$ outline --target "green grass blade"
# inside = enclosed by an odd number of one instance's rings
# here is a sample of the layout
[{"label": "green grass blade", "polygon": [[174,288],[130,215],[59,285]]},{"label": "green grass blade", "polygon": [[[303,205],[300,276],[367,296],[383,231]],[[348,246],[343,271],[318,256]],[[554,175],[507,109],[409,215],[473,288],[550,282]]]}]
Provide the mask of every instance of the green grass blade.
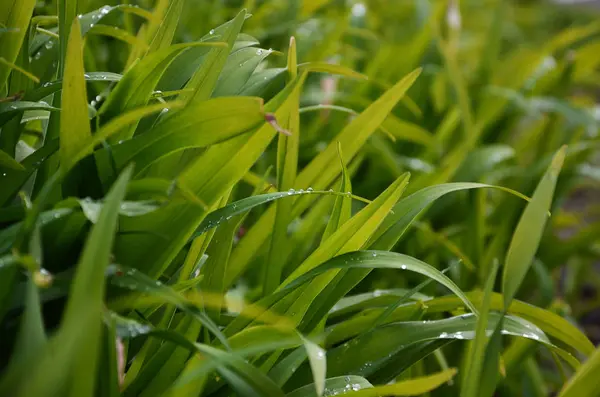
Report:
[{"label": "green grass blade", "polygon": [[385,395],[404,396],[410,396],[421,395],[432,391],[449,382],[456,374],[457,370],[452,368],[436,374],[400,381],[399,382],[384,386],[378,386],[371,389],[355,391],[353,386],[351,393],[343,393],[353,397],[365,397]]},{"label": "green grass blade", "polygon": [[372,249],[391,249],[403,235],[409,227],[426,208],[438,199],[451,192],[480,188],[493,188],[502,190],[521,197],[525,197],[520,194],[510,189],[488,185],[473,183],[449,183],[425,188],[405,198],[393,207],[393,213],[385,220],[379,229],[371,239],[368,246]]},{"label": "green grass blade", "polygon": [[85,325],[90,334],[77,338],[81,344],[72,362],[73,368],[73,376],[70,388],[70,396],[92,396],[94,392],[99,354],[101,320],[104,292],[104,285],[97,280],[104,280],[104,273],[109,263],[118,219],[119,207],[125,195],[126,189],[132,170],[130,168],[124,171],[108,194],[98,221],[91,231],[84,249],[75,275],[60,332],[64,335],[74,336],[81,333],[82,318],[90,322]]},{"label": "green grass blade", "polygon": [[600,379],[598,376],[598,371],[600,367],[600,349],[596,349],[594,352],[582,366],[562,389],[559,394],[559,397],[589,397],[596,396],[600,387]]},{"label": "green grass blade", "polygon": [[158,22],[159,26],[149,44],[148,53],[152,53],[158,51],[171,45],[180,17],[184,4],[183,0],[168,1],[168,5],[163,17]]},{"label": "green grass blade", "polygon": [[228,346],[228,342],[226,338],[219,329],[217,325],[201,310],[194,306],[189,305],[185,299],[177,292],[168,286],[158,281],[154,280],[133,268],[116,270],[112,279],[112,284],[125,288],[152,295],[167,303],[173,304],[181,310],[194,317],[212,333],[215,335],[224,346]]},{"label": "green grass blade", "polygon": [[[486,350],[490,348],[491,341],[489,340],[486,332],[491,299],[494,285],[499,265],[497,261],[492,268],[485,285],[483,298],[479,313],[480,315],[477,322],[475,339],[469,350],[467,361],[466,372],[469,376],[465,376],[461,391],[461,397],[476,397],[482,395],[480,388],[483,383],[488,381],[483,377],[484,365],[484,358]],[[495,384],[495,378],[493,383]]]},{"label": "green grass blade", "polygon": [[26,34],[27,34],[27,28],[35,6],[35,0],[8,0],[3,3],[0,13],[0,26],[6,28],[5,32],[0,33],[2,37],[0,41],[0,58],[4,59],[8,64],[0,61],[0,96],[4,94],[9,75],[12,69],[8,66],[15,63]]},{"label": "green grass blade", "polygon": [[[351,198],[344,196],[337,196],[331,215],[322,237],[322,242],[324,242],[347,221],[351,218]],[[343,156],[341,150],[341,145],[338,145],[338,149],[339,153],[342,171],[342,181],[339,190],[342,194],[352,191],[350,176],[343,161]]]},{"label": "green grass blade", "polygon": [[[111,148],[110,153],[114,162],[119,169],[131,162],[136,163],[136,174],[140,173],[157,161],[171,154],[192,148],[201,148],[225,141],[252,130],[264,122],[263,99],[251,97],[228,97],[212,99],[198,104],[192,104],[171,116],[161,119],[151,130],[144,133]],[[105,150],[102,155],[108,157],[102,160],[108,162],[109,151]]]},{"label": "green grass blade", "polygon": [[323,395],[325,389],[327,365],[326,360],[326,351],[313,342],[305,338],[303,338],[304,345],[309,361],[314,382],[314,386],[317,396],[319,397]]},{"label": "green grass blade", "polygon": [[214,48],[204,57],[203,62],[199,69],[195,72],[186,85],[185,88],[193,89],[193,93],[181,95],[181,99],[191,102],[203,101],[209,98],[212,94],[216,86],[220,74],[227,61],[227,58],[240,31],[247,14],[246,10],[242,10],[237,15],[224,29],[220,35],[220,40],[227,43],[227,47],[223,48]]},{"label": "green grass blade", "polygon": [[23,166],[7,153],[1,150],[0,151],[0,169],[7,168],[14,170],[20,171],[24,171],[25,169]]},{"label": "green grass blade", "polygon": [[[577,351],[589,356],[594,350],[594,346],[578,328],[565,319],[554,313],[519,301],[514,300],[509,309],[508,313],[518,316],[534,324],[549,336],[560,342],[560,346],[565,347],[569,351]],[[364,312],[361,316],[355,317],[342,323],[332,326],[328,333],[328,346],[332,343],[336,343],[357,335],[368,329],[381,313],[383,313],[384,309],[375,309]],[[458,296],[448,296],[427,300],[427,312],[431,314],[440,313],[464,308],[464,302]],[[387,318],[386,323],[408,320],[420,308],[421,302],[412,302],[401,305]],[[493,293],[491,303],[491,309],[495,311],[503,311],[503,298],[501,294]],[[476,306],[481,306],[482,292],[471,292],[466,294],[467,298]]]},{"label": "green grass blade", "polygon": [[0,381],[0,393],[8,395],[16,387],[18,382],[23,382],[27,372],[27,365],[30,360],[35,360],[36,355],[43,350],[47,342],[47,339],[44,327],[38,289],[33,280],[31,275],[26,282],[27,286],[25,309],[21,322],[19,333],[11,359]]},{"label": "green grass blade", "polygon": [[[329,396],[341,394],[348,394],[350,390],[355,390],[370,389],[374,387],[368,380],[362,377],[352,375],[350,376],[329,378],[325,380],[325,394]],[[291,392],[286,394],[286,397],[318,397],[315,391],[315,386],[311,384],[299,388]]]},{"label": "green grass blade", "polygon": [[563,147],[555,156],[551,164],[536,189],[530,202],[523,213],[515,231],[506,256],[503,274],[502,289],[506,308],[515,296],[532,263],[545,227],[558,176],[565,157],[566,147]]},{"label": "green grass blade", "polygon": [[339,75],[356,79],[361,79],[365,80],[369,78],[368,77],[349,68],[339,65],[323,62],[309,62],[298,65],[299,71],[304,71],[326,73],[330,74]]},{"label": "green grass blade", "polygon": [[[293,188],[297,174],[298,160],[298,151],[300,139],[300,125],[299,108],[300,100],[299,96],[289,103],[288,112],[281,127],[290,132],[290,137],[279,133],[277,149],[277,184],[278,190],[285,191]],[[281,280],[287,252],[288,236],[288,225],[292,219],[291,214],[294,202],[289,200],[275,202],[275,220],[267,259],[264,265],[264,275],[263,294],[270,294],[277,288]],[[297,76],[298,72],[296,46],[295,38],[291,37],[287,65],[289,80],[293,81]]]},{"label": "green grass blade", "polygon": [[[0,126],[4,125],[12,119],[17,113],[30,110],[39,110],[54,111],[58,111],[59,109],[49,105],[45,102],[17,101],[19,102],[0,103]],[[87,112],[86,117],[87,119]]]},{"label": "green grass blade", "polygon": [[60,115],[60,159],[61,163],[68,163],[75,154],[81,150],[91,138],[91,131],[88,114],[86,85],[84,78],[83,51],[83,42],[80,33],[79,23],[77,18],[75,18],[71,28],[71,35],[69,38],[65,61],[65,74],[61,99],[61,103],[62,107]]},{"label": "green grass blade", "polygon": [[[383,121],[420,75],[421,70],[417,69],[404,77],[350,123],[338,134],[325,150],[312,160],[310,164],[300,172],[295,183],[295,188],[303,188],[326,189],[337,178],[340,173],[339,167],[335,165],[337,161],[337,141],[341,144],[346,163],[355,157],[366,141],[379,127]],[[261,247],[267,240],[271,232],[276,210],[271,207],[248,232],[234,251],[231,259],[232,275],[228,280],[228,285],[246,269],[252,259],[257,247]],[[292,216],[297,216],[310,206],[312,199],[298,200]]]},{"label": "green grass blade", "polygon": [[[219,45],[219,43],[203,43],[187,43],[175,45],[152,53],[145,57],[126,72],[112,91],[99,110],[99,116],[104,122],[109,121],[120,115],[125,111],[132,110],[147,104],[153,92],[161,77],[168,67],[178,55],[191,47],[200,46],[210,46]],[[116,143],[120,140],[132,138],[137,122],[127,128],[127,130],[112,138],[108,141]]]},{"label": "green grass blade", "polygon": [[283,290],[294,288],[331,269],[342,268],[350,269],[355,268],[384,268],[404,270],[415,272],[421,274],[434,280],[445,286],[460,298],[463,302],[472,312],[477,313],[477,310],[461,289],[440,271],[425,263],[414,258],[401,254],[384,251],[358,251],[337,256],[322,264],[302,273],[297,277],[291,276],[289,281]]}]

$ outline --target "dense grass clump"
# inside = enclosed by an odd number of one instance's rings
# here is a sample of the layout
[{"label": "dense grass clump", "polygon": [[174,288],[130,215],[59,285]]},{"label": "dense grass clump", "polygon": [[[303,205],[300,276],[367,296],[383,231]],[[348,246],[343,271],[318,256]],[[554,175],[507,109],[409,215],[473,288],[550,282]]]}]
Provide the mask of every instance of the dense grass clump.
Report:
[{"label": "dense grass clump", "polygon": [[597,98],[600,69],[600,20],[594,11],[530,1],[478,0],[401,1],[275,0],[141,0],[126,4],[96,0],[3,0],[0,15],[0,396],[171,396],[461,396],[597,396],[600,389],[600,353],[596,348],[600,305],[598,193],[600,140]]}]

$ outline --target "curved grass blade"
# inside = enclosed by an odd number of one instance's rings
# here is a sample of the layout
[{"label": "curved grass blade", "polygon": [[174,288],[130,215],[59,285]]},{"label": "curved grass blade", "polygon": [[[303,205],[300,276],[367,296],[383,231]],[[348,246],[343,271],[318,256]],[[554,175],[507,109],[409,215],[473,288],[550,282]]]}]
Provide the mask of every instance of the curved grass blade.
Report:
[{"label": "curved grass blade", "polygon": [[[514,299],[507,313],[518,316],[534,324],[541,329],[549,336],[560,342],[561,346],[571,351],[577,351],[589,356],[594,350],[594,346],[584,334],[567,320],[552,312]],[[374,309],[365,312],[360,316],[355,317],[333,326],[328,329],[327,346],[351,338],[369,328],[374,321],[385,309]],[[464,309],[464,304],[460,298],[453,296],[432,299],[427,301],[427,314],[440,313]],[[403,321],[409,319],[420,308],[421,302],[411,302],[401,306],[392,313],[386,322]],[[503,295],[494,292],[491,301],[491,310],[503,311]],[[465,294],[476,306],[481,304],[482,294],[478,291]]]},{"label": "curved grass blade", "polygon": [[410,379],[383,386],[377,386],[371,389],[361,390],[355,390],[353,384],[352,391],[344,394],[350,397],[370,397],[390,395],[397,396],[416,396],[428,393],[451,381],[458,371],[454,367],[436,374]]},{"label": "curved grass blade", "polygon": [[[237,215],[241,214],[261,205],[277,200],[289,197],[305,195],[330,195],[347,197],[348,196],[344,193],[330,191],[298,190],[291,189],[286,192],[276,192],[251,196],[229,204],[210,213],[206,216],[201,224],[194,233],[191,238],[193,239]],[[364,199],[354,196],[350,197],[363,201]]]},{"label": "curved grass blade", "polygon": [[265,60],[274,51],[259,48],[247,47],[238,50],[229,55],[221,73],[221,76],[216,85],[212,94],[213,97],[238,95],[243,88],[247,83],[259,64]]},{"label": "curved grass blade", "polygon": [[[63,86],[63,80],[55,80],[55,81],[44,83],[42,86],[30,91],[26,92],[23,98],[23,101],[39,101],[48,96],[61,90]],[[107,82],[107,83],[120,81],[123,76],[119,74],[108,72],[84,72],[84,78],[86,82]]]},{"label": "curved grass blade", "polygon": [[441,272],[430,265],[409,256],[397,253],[384,251],[356,251],[337,256],[322,264],[302,274],[288,283],[281,291],[282,293],[297,287],[302,284],[331,269],[372,268],[382,268],[406,270],[418,273],[430,278],[440,283],[452,291],[472,312],[477,313],[477,310],[462,290],[451,280]]},{"label": "curved grass blade", "polygon": [[8,102],[0,103],[0,126],[6,124],[13,117],[18,113],[23,111],[32,110],[58,111],[59,109],[52,106],[44,102],[24,101]]},{"label": "curved grass blade", "polygon": [[[341,395],[345,395],[352,391],[373,388],[373,385],[366,379],[362,377],[353,375],[351,376],[343,376],[326,379],[325,382],[324,394],[327,396]],[[315,385],[309,384],[310,385],[303,386],[291,392],[286,394],[286,397],[318,397],[319,395],[315,393]]]},{"label": "curved grass blade", "polygon": [[403,199],[399,203],[394,206],[392,214],[386,218],[378,230],[371,239],[368,245],[369,249],[376,249],[387,250],[391,249],[403,235],[408,228],[423,211],[436,200],[449,193],[457,191],[481,188],[492,188],[502,190],[522,198],[527,199],[525,196],[513,190],[497,186],[474,183],[449,183],[432,186],[422,189]]},{"label": "curved grass blade", "polygon": [[[399,322],[380,327],[327,351],[328,372],[329,376],[357,375],[366,377],[377,376],[380,371],[390,371],[389,376],[396,375],[416,361],[408,362],[402,359],[402,366],[397,367],[392,364],[398,357],[407,357],[407,352],[416,344],[425,342],[467,340],[474,338],[477,316],[470,314],[440,320]],[[512,316],[505,316],[501,334],[515,336],[534,340],[551,348],[556,349],[549,341],[546,335],[534,325],[520,318]],[[491,334],[504,315],[490,312],[489,323],[486,331]],[[296,384],[309,378],[308,369],[305,364],[293,379],[291,384]],[[424,350],[423,352],[410,357],[414,360],[420,360],[423,356],[419,354],[432,352]]]},{"label": "curved grass blade", "polygon": [[207,100],[212,94],[217,85],[218,79],[227,61],[228,56],[236,40],[247,15],[246,9],[240,11],[230,23],[222,26],[222,31],[220,31],[220,40],[227,43],[227,47],[211,49],[203,58],[203,62],[186,84],[185,88],[193,89],[193,92],[181,95],[181,99],[190,103]]}]

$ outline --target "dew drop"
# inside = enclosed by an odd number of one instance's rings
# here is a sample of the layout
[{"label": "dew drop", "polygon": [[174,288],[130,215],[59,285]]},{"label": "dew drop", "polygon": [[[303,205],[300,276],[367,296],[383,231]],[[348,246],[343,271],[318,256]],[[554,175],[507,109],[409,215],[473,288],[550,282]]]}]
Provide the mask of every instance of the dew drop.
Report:
[{"label": "dew drop", "polygon": [[212,28],[209,32],[210,35],[213,35],[215,32],[214,28],[213,30]]},{"label": "dew drop", "polygon": [[261,49],[257,49],[256,53],[257,55],[261,55],[263,52],[263,50]]},{"label": "dew drop", "polygon": [[293,189],[289,189],[288,191],[288,195],[291,195],[295,193],[295,190]]},{"label": "dew drop", "polygon": [[307,190],[308,193],[311,193],[315,190],[311,187],[309,187]]}]

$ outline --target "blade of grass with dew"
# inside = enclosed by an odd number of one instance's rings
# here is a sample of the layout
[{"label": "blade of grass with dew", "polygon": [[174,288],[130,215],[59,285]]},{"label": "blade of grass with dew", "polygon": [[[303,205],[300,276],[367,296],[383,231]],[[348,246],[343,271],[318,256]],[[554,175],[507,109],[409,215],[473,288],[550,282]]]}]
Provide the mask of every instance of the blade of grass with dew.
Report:
[{"label": "blade of grass with dew", "polygon": [[261,48],[247,47],[238,50],[230,54],[222,70],[222,74],[215,87],[212,96],[215,97],[238,95],[256,69],[273,51]]},{"label": "blade of grass with dew", "polygon": [[[61,90],[63,85],[63,80],[56,80],[45,83],[41,86],[26,92],[23,97],[23,100],[33,102],[42,100],[43,98]],[[85,82],[118,82],[123,77],[120,74],[108,72],[86,72],[84,76]]]},{"label": "blade of grass with dew", "polygon": [[[340,376],[350,373],[368,378],[384,368],[398,374],[403,368],[390,368],[386,365],[397,357],[402,357],[404,349],[410,349],[412,344],[423,342],[441,340],[469,340],[474,338],[477,316],[470,314],[440,320],[397,322],[376,328],[372,331],[333,348],[328,351],[327,358],[328,366],[327,371],[330,376]],[[502,330],[503,335],[510,335],[535,340],[542,344],[552,347],[546,335],[531,323],[517,317],[506,316]],[[306,364],[298,372],[287,386],[292,386],[309,379],[309,370]],[[501,318],[501,314],[491,313],[487,332],[492,332]],[[412,364],[403,360],[404,369]],[[423,357],[413,356],[413,360],[418,360]]]},{"label": "blade of grass with dew", "polygon": [[[121,176],[107,195],[106,204],[98,222],[92,229],[81,255],[61,325],[58,331],[36,358],[36,362],[30,363],[29,378],[31,382],[22,383],[14,396],[49,396],[58,394],[78,396],[92,396],[96,380],[96,370],[102,313],[102,304],[104,293],[104,284],[96,281],[104,279],[104,272],[108,264],[118,217],[118,208],[123,197],[131,174],[131,169],[127,169]],[[85,324],[87,332],[81,333],[81,324]]]},{"label": "blade of grass with dew", "polygon": [[[409,175],[404,175],[399,178],[375,200],[343,225],[322,244],[301,264],[292,273],[287,279],[282,282],[279,289],[285,286],[298,277],[308,272],[334,256],[358,249],[362,247],[401,196],[408,182]],[[298,323],[307,316],[312,316],[310,308],[320,294],[328,295],[327,290],[336,287],[332,280],[343,278],[344,269],[337,269],[320,276],[309,282],[302,294],[291,307],[287,308],[287,313]],[[326,302],[320,301],[316,303],[320,306],[328,306],[327,310],[336,303],[330,299],[325,299]]]},{"label": "blade of grass with dew", "polygon": [[[352,375],[350,376],[330,378],[325,380],[325,395],[329,395],[348,394],[350,390],[355,390],[370,389],[374,387],[368,380],[362,377]],[[286,397],[319,397],[315,392],[315,385],[310,384],[301,387],[286,394]]]},{"label": "blade of grass with dew", "polygon": [[228,346],[227,340],[216,325],[206,314],[196,307],[190,305],[185,301],[181,295],[168,286],[152,279],[146,275],[135,269],[131,268],[116,272],[114,277],[110,281],[114,285],[152,295],[167,303],[177,306],[179,309],[192,316],[202,324],[216,336],[224,346]]},{"label": "blade of grass with dew", "polygon": [[457,371],[454,367],[447,370],[431,375],[419,377],[401,381],[391,384],[383,386],[378,386],[371,388],[356,390],[353,383],[352,392],[344,393],[351,397],[372,397],[385,395],[404,396],[412,396],[421,395],[432,391],[447,383],[456,375]]},{"label": "blade of grass with dew", "polygon": [[[585,355],[591,354],[594,349],[593,345],[581,331],[567,320],[552,312],[514,299],[507,313],[524,319],[534,324],[551,337],[561,342],[561,347],[565,347],[568,351],[579,352]],[[385,309],[372,309],[359,316],[334,325],[328,331],[327,346],[347,339],[360,333],[369,328],[378,316],[382,313]],[[465,305],[460,297],[449,296],[431,299],[426,301],[428,314],[432,314],[464,309]],[[408,320],[420,304],[419,302],[412,302],[401,305],[387,318],[386,323]],[[503,295],[494,292],[491,302],[491,310],[498,311],[503,311]],[[481,304],[482,297],[480,292],[469,292],[464,295],[476,306]]]},{"label": "blade of grass with dew", "polygon": [[247,81],[241,89],[238,94],[242,96],[259,96],[263,97],[271,86],[279,84],[283,85],[285,81],[285,77],[287,73],[287,68],[269,68],[261,71],[256,71]]},{"label": "blade of grass with dew", "polygon": [[[19,102],[0,103],[0,126],[1,126],[10,121],[17,113],[29,110],[44,110],[54,112],[58,111],[59,109],[49,105],[45,102],[17,101]],[[86,120],[87,118],[87,112],[86,114]]]},{"label": "blade of grass with dew", "polygon": [[[121,114],[125,111],[133,109],[147,104],[158,82],[165,71],[174,59],[184,51],[190,47],[201,46],[221,46],[221,43],[205,43],[197,42],[195,43],[186,43],[171,46],[148,55],[129,69],[122,77],[115,87],[108,96],[99,111],[99,117],[105,122],[110,120]],[[132,137],[137,123],[135,123],[124,131],[117,135],[112,137],[108,142],[115,143]]]},{"label": "blade of grass with dew", "polygon": [[[335,201],[330,217],[321,240],[323,243],[347,221],[351,218],[351,207],[352,203],[351,198],[344,195],[345,196],[338,196]],[[340,159],[342,174],[342,179],[339,190],[343,194],[352,192],[352,187],[349,173],[343,160],[341,145],[338,145],[338,152]]]},{"label": "blade of grass with dew", "polygon": [[480,315],[477,322],[475,337],[474,342],[469,346],[469,350],[465,367],[466,371],[469,375],[464,377],[461,392],[461,397],[474,397],[481,396],[481,384],[488,380],[482,379],[484,368],[484,358],[486,351],[491,345],[491,341],[488,337],[486,332],[490,307],[491,298],[498,269],[499,263],[495,262],[488,276],[484,289],[484,294],[482,300],[482,304],[479,311]]},{"label": "blade of grass with dew", "polygon": [[336,256],[326,262],[316,266],[301,273],[296,277],[290,276],[286,282],[282,287],[282,291],[294,288],[329,270],[339,268],[385,268],[405,270],[415,272],[423,275],[436,281],[450,289],[472,312],[477,313],[477,310],[465,294],[446,276],[441,272],[430,265],[406,255],[384,251],[355,251]]},{"label": "blade of grass with dew", "polygon": [[[275,290],[281,281],[288,242],[287,231],[291,218],[293,203],[292,199],[275,202],[275,219],[267,259],[264,264],[264,273],[263,294],[270,294]],[[297,176],[298,158],[298,151],[300,139],[299,96],[294,98],[282,127],[290,132],[290,137],[279,133],[277,149],[277,184],[278,190],[283,191],[289,190],[293,192],[293,185]],[[287,66],[289,80],[295,79],[298,74],[296,44],[294,37],[292,37],[289,44]]]},{"label": "blade of grass with dew", "polygon": [[185,88],[190,88],[194,90],[192,93],[181,95],[181,99],[191,102],[203,101],[209,98],[212,94],[217,84],[219,76],[227,61],[228,55],[241,29],[247,14],[246,10],[241,10],[221,34],[221,40],[227,43],[227,48],[214,48],[204,57],[202,65],[198,68],[185,86]]},{"label": "blade of grass with dew", "polygon": [[[240,136],[223,143],[212,146],[186,168],[180,175],[178,179],[179,184],[191,191],[205,203],[210,205],[235,183],[239,181],[260,156],[276,133],[272,126],[266,123],[257,130]],[[183,205],[179,204],[166,207],[145,219],[139,218],[132,224],[123,223],[123,229],[146,227],[154,228],[162,224],[173,233],[170,241],[144,238],[142,255],[147,256],[144,272],[155,277],[187,241],[206,215],[206,210],[196,204]],[[276,115],[286,109],[286,102],[293,96],[298,95],[306,76],[300,76],[276,97],[266,104],[266,111],[276,111]],[[126,264],[133,253],[117,249]],[[128,246],[124,237],[122,247]]]},{"label": "blade of grass with dew", "polygon": [[322,396],[324,392],[325,388],[327,366],[326,359],[326,354],[325,350],[315,343],[303,337],[302,338],[309,362],[314,383],[314,386],[317,396]]},{"label": "blade of grass with dew", "polygon": [[[175,0],[173,1],[169,1],[165,12],[156,24],[158,25],[155,33],[149,42],[149,46],[147,52],[149,54],[160,50],[166,48],[171,45],[176,31],[183,8],[184,2],[183,0]],[[155,11],[162,11],[155,7]],[[149,26],[147,33],[151,31]]]},{"label": "blade of grass with dew", "polygon": [[[418,77],[421,69],[417,69],[402,79],[349,124],[339,133],[323,152],[313,159],[309,165],[300,172],[294,184],[296,188],[303,188],[326,189],[337,178],[340,173],[339,167],[333,165],[337,156],[337,141],[341,144],[346,163],[354,158],[366,141],[377,129],[381,123]],[[231,284],[247,267],[258,247],[262,247],[269,237],[275,215],[275,208],[270,208],[249,230],[233,252],[231,259],[231,269],[228,279],[227,286]],[[298,200],[294,207],[292,218],[297,216],[313,202],[310,198],[303,200]]]},{"label": "blade of grass with dew", "polygon": [[[332,309],[329,314],[329,318],[333,323],[338,322],[338,318],[351,315],[363,311],[374,308],[380,308],[393,305],[400,300],[400,305],[412,301],[427,301],[433,298],[417,291],[417,289],[429,284],[432,280],[427,280],[414,288],[409,290],[404,288],[384,289],[385,290],[378,289],[369,292],[353,295],[349,295],[341,299]],[[385,319],[381,314],[381,324]],[[398,307],[394,307],[393,312]]]}]

